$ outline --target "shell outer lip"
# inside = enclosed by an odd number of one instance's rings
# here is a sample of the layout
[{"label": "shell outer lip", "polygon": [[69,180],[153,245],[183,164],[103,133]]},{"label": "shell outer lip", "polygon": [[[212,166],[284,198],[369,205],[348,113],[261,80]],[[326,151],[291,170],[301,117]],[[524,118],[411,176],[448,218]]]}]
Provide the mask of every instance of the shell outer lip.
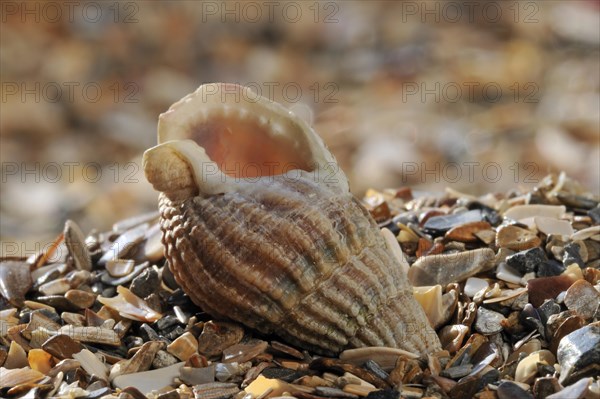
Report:
[{"label": "shell outer lip", "polygon": [[[253,184],[273,176],[263,176],[259,179],[254,178],[230,176],[220,170],[218,165],[209,156],[202,146],[190,139],[189,135],[190,127],[211,119],[211,112],[218,112],[227,117],[235,117],[236,113],[251,113],[266,121],[267,131],[272,136],[284,136],[294,140],[298,138],[305,140],[312,158],[309,162],[313,166],[313,170],[307,171],[297,168],[288,170],[282,174],[291,179],[295,177],[310,178],[318,183],[323,183],[344,193],[349,192],[348,180],[332,155],[316,132],[302,119],[283,106],[257,94],[247,87],[224,83],[210,83],[202,85],[194,92],[187,95],[159,116],[158,131],[158,145],[146,151],[144,155],[144,171],[148,170],[147,165],[149,154],[162,145],[168,146],[187,162],[192,170],[194,180],[202,196],[214,195],[239,190],[238,185]],[[151,180],[146,172],[147,179]]]}]

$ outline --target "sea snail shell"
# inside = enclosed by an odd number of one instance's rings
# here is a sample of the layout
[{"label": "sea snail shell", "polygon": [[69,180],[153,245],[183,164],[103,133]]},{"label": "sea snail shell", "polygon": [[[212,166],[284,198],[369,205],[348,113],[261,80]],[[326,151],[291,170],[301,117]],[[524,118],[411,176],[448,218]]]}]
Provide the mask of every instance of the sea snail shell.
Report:
[{"label": "sea snail shell", "polygon": [[166,257],[177,281],[196,304],[214,317],[234,320],[264,333],[274,333],[296,346],[327,354],[337,353],[346,348],[368,346],[391,346],[422,354],[439,350],[440,344],[421,307],[415,300],[402,267],[369,214],[349,192],[347,179],[319,137],[306,123],[282,106],[256,94],[246,87],[219,83],[204,85],[174,104],[159,117],[158,144],[144,153],[144,168],[147,179],[160,194],[161,225]]}]

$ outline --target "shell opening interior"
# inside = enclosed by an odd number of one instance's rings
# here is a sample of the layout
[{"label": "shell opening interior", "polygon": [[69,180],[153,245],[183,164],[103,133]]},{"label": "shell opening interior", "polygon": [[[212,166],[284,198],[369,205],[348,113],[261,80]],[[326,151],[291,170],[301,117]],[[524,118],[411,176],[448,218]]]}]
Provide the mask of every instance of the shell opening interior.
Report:
[{"label": "shell opening interior", "polygon": [[[192,127],[190,138],[203,147],[211,160],[217,164],[222,173],[232,177],[241,178],[249,178],[284,174],[289,171],[299,169],[309,172],[315,170],[314,158],[305,135],[300,130],[304,128],[298,124],[288,124],[284,126],[279,126],[271,120],[261,120],[248,114],[242,115],[212,116]],[[299,129],[293,132],[289,129]]]}]

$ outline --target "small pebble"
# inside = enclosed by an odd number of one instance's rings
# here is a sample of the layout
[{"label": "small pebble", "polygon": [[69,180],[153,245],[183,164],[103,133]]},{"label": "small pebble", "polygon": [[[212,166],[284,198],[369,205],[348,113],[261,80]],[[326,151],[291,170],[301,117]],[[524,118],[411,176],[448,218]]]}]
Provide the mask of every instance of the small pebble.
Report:
[{"label": "small pebble", "polygon": [[537,308],[538,312],[543,323],[546,324],[548,319],[553,315],[560,313],[561,309],[560,305],[554,300],[550,299],[545,301],[542,305]]},{"label": "small pebble", "polygon": [[110,393],[110,387],[104,387],[93,390],[89,390],[88,388],[88,393],[85,397],[85,399],[99,399],[104,397]]},{"label": "small pebble", "polygon": [[588,211],[588,214],[596,224],[600,224],[600,206],[598,206]]},{"label": "small pebble", "polygon": [[464,364],[466,365],[454,366],[441,371],[440,374],[441,376],[446,377],[453,379],[456,379],[461,378],[469,374],[473,368],[474,367],[470,364]]},{"label": "small pebble", "polygon": [[161,318],[157,320],[155,324],[157,329],[162,332],[164,332],[170,328],[178,324],[180,324],[180,321],[176,316],[172,315],[166,315]]},{"label": "small pebble", "polygon": [[382,369],[381,366],[371,359],[369,359],[364,365],[363,367],[371,372],[379,378],[385,380],[389,378],[389,374]]},{"label": "small pebble", "polygon": [[75,289],[76,290],[70,290],[65,293],[65,298],[66,298],[77,306],[83,309],[91,307],[94,304],[96,297],[95,295],[89,292]]},{"label": "small pebble", "polygon": [[505,319],[503,315],[497,312],[481,307],[477,308],[477,315],[474,327],[476,331],[482,334],[487,335],[495,334],[500,332],[503,330],[502,323]]},{"label": "small pebble", "polygon": [[566,205],[574,208],[585,209],[592,209],[598,205],[598,201],[592,198],[589,198],[585,196],[569,193],[563,192],[559,192],[555,195],[562,203]]},{"label": "small pebble", "polygon": [[472,299],[475,294],[483,289],[487,288],[489,285],[487,281],[483,279],[471,277],[467,279],[463,292]]},{"label": "small pebble", "polygon": [[580,250],[581,252],[580,244],[572,242],[564,246],[564,253],[562,261],[564,266],[567,267],[573,264],[577,264],[581,268],[585,268],[585,263],[581,255]]},{"label": "small pebble", "polygon": [[164,350],[159,350],[155,356],[152,362],[152,368],[158,369],[171,366],[179,361],[176,357]]},{"label": "small pebble", "polygon": [[157,270],[154,268],[146,268],[145,270],[132,280],[131,284],[130,289],[134,294],[141,298],[145,298],[156,291],[160,284],[160,279]]},{"label": "small pebble", "polygon": [[368,399],[399,399],[400,397],[400,392],[396,390],[388,389],[382,389],[384,390],[380,390],[369,393],[366,397]]},{"label": "small pebble", "polygon": [[358,399],[357,395],[346,392],[338,388],[328,387],[315,387],[315,394],[326,397],[337,398]]},{"label": "small pebble", "polygon": [[539,264],[537,268],[537,273],[536,273],[538,277],[548,277],[557,276],[561,274],[566,270],[562,263],[552,259],[546,261]]},{"label": "small pebble", "polygon": [[202,332],[198,338],[198,351],[208,357],[218,356],[222,353],[224,349],[236,344],[239,343],[243,336],[244,330],[238,325],[233,323],[208,321],[204,325]]},{"label": "small pebble", "polygon": [[429,218],[425,223],[423,227],[426,231],[430,231],[434,234],[442,234],[454,227],[466,224],[472,222],[482,222],[483,216],[480,210],[473,210],[465,212],[449,215],[434,216]]},{"label": "small pebble", "polygon": [[501,262],[498,266],[496,270],[496,277],[500,280],[508,282],[515,284],[520,284],[522,278],[517,271],[509,266],[505,262]]},{"label": "small pebble", "polygon": [[547,256],[542,248],[537,247],[519,252],[507,257],[506,260],[507,265],[522,274],[524,274],[532,272],[536,272],[538,265],[546,261],[547,261]]},{"label": "small pebble", "polygon": [[41,296],[36,298],[37,302],[50,306],[58,311],[76,312],[80,310],[79,306],[75,305],[74,303],[70,301],[62,295],[51,295],[49,296]]},{"label": "small pebble", "polygon": [[532,390],[535,398],[546,398],[562,389],[559,383],[557,378],[553,377],[540,377],[535,380],[535,383]]},{"label": "small pebble", "polygon": [[592,393],[588,396],[589,391],[587,390],[592,382],[592,378],[584,378],[571,385],[566,387],[559,391],[553,394],[546,397],[545,399],[572,399],[593,398]]},{"label": "small pebble", "polygon": [[265,369],[262,373],[263,376],[270,379],[276,379],[281,380],[285,382],[292,382],[306,374],[295,370],[290,369],[286,368],[270,367]]},{"label": "small pebble", "polygon": [[155,398],[157,399],[179,399],[181,398],[179,393],[178,391],[174,389],[167,392],[161,393]]},{"label": "small pebble", "polygon": [[504,381],[498,386],[497,393],[499,399],[533,399],[533,396],[526,391],[518,385],[516,383],[508,381]]},{"label": "small pebble", "polygon": [[140,325],[139,330],[139,335],[143,340],[144,342],[151,341],[155,341],[160,340],[160,338],[157,332],[149,325],[145,323],[144,323]]},{"label": "small pebble", "polygon": [[564,385],[570,380],[571,375],[575,374],[588,366],[600,364],[600,322],[596,322],[579,329],[562,338],[557,350],[557,358],[561,368],[561,372],[559,382]]}]

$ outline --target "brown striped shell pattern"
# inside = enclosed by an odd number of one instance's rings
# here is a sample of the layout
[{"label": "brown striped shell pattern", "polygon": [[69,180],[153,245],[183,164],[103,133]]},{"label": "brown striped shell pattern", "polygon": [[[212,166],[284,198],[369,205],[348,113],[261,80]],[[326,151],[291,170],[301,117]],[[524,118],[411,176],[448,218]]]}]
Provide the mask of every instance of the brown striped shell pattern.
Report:
[{"label": "brown striped shell pattern", "polygon": [[420,355],[441,349],[440,344],[422,309],[413,297],[397,243],[385,237],[365,208],[350,194],[347,179],[318,135],[305,122],[281,105],[259,96],[248,88],[232,84],[204,84],[160,115],[158,126],[158,144],[144,153],[144,170],[148,180],[160,194],[159,203],[165,255],[178,283],[196,304],[215,318],[233,320],[266,334],[275,334],[292,344],[324,354],[338,353],[344,349],[368,346],[397,347]]}]

